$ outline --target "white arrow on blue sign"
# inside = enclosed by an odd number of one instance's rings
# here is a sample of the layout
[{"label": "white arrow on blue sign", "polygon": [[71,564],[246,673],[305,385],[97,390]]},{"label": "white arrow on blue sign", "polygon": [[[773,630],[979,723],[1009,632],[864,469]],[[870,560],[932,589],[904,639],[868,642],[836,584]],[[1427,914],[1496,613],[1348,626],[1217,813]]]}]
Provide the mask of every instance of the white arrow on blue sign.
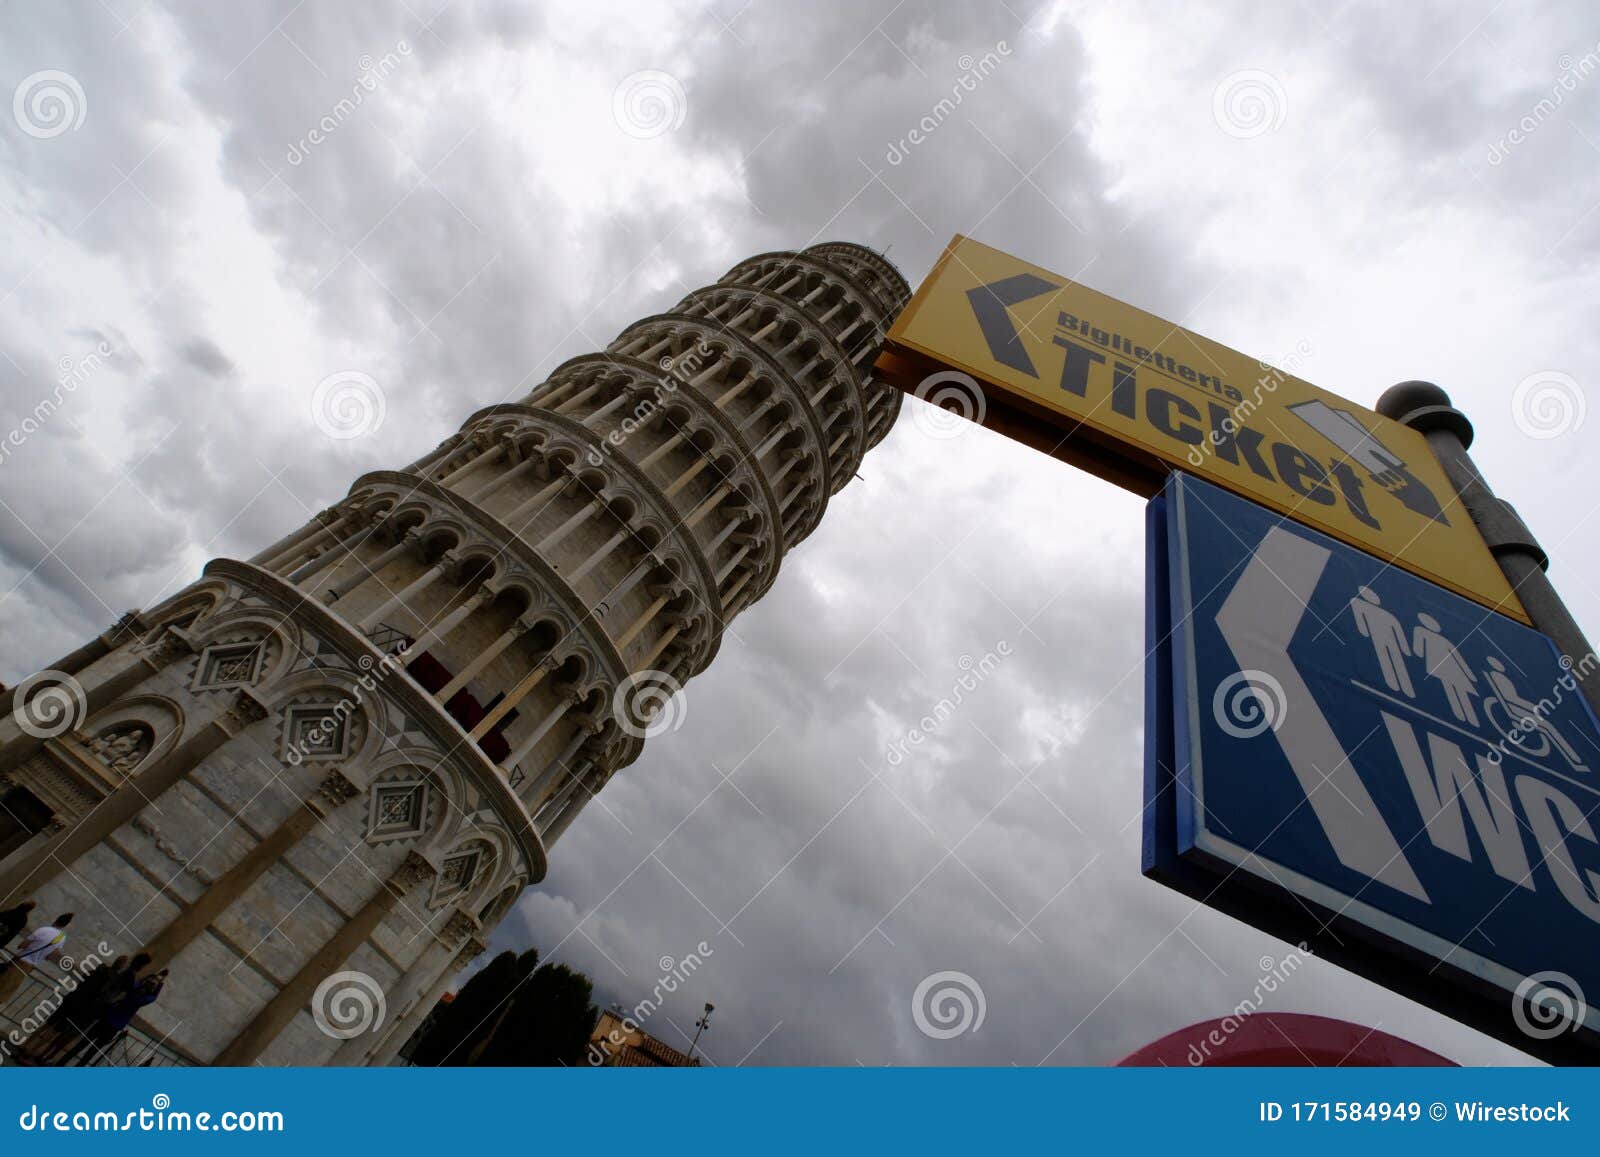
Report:
[{"label": "white arrow on blue sign", "polygon": [[[1170,792],[1171,830],[1147,823],[1146,867],[1158,879],[1172,859],[1318,914],[1319,926],[1371,930],[1373,943],[1398,947],[1397,966],[1474,980],[1477,996],[1497,991],[1523,1040],[1599,1026],[1600,970],[1600,728],[1577,686],[1600,667],[1592,655],[1570,664],[1542,634],[1209,484],[1176,474],[1158,502],[1163,561],[1151,597],[1171,599],[1152,619],[1164,657],[1153,698],[1170,705],[1170,725],[1152,714],[1167,782],[1150,785]],[[1402,989],[1412,996],[1429,991],[1413,977]],[[1557,1008],[1545,987],[1553,976],[1563,1003]]]}]

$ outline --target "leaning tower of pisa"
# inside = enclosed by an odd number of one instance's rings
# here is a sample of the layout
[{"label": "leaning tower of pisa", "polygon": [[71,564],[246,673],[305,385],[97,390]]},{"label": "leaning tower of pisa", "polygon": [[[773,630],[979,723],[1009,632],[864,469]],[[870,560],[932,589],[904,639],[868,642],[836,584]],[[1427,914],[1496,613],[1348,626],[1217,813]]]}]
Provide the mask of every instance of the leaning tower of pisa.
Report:
[{"label": "leaning tower of pisa", "polygon": [[[753,257],[669,310],[631,325],[603,352],[571,359],[521,400],[486,406],[419,462],[357,478],[347,497],[248,561],[213,560],[199,580],[154,609],[135,613],[14,690],[14,710],[0,725],[0,908],[33,896],[41,914],[73,910],[77,952],[147,950],[172,978],[144,1019],[165,1060],[223,1064],[386,1064],[522,891],[543,878],[550,849],[615,773],[636,759],[674,691],[713,660],[727,623],[770,589],[785,554],[815,530],[829,502],[895,421],[901,395],[871,379],[878,344],[910,290],[887,259],[860,245],[833,243]],[[350,1037],[339,1011],[382,1006],[382,1022]]]}]

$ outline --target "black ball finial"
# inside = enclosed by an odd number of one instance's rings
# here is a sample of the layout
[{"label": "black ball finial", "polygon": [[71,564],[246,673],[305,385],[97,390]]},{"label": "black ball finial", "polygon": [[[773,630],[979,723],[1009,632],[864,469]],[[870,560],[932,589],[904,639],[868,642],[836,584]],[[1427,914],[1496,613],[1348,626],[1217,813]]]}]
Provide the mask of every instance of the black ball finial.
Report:
[{"label": "black ball finial", "polygon": [[1470,446],[1473,439],[1473,428],[1467,417],[1453,406],[1447,392],[1436,384],[1426,381],[1412,380],[1399,383],[1386,390],[1377,402],[1376,409],[1378,413],[1425,433],[1440,429],[1449,430],[1460,439],[1464,447]]},{"label": "black ball finial", "polygon": [[1376,410],[1385,416],[1398,420],[1415,410],[1436,407],[1450,407],[1452,403],[1447,392],[1434,383],[1418,380],[1400,382],[1386,390],[1377,403]]}]

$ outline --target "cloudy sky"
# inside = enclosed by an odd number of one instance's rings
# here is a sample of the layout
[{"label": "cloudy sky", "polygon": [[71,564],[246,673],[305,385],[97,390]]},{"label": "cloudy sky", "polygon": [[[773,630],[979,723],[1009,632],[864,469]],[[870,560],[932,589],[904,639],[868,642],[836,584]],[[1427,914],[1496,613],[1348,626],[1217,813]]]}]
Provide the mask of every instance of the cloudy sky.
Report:
[{"label": "cloudy sky", "polygon": [[[0,679],[13,683],[113,621],[182,587],[211,556],[247,557],[341,495],[354,476],[420,456],[480,406],[522,394],[551,370],[756,252],[842,238],[885,249],[914,285],[956,231],[1020,254],[1365,403],[1406,377],[1436,379],[1478,423],[1477,461],[1540,534],[1579,622],[1600,631],[1600,550],[1589,487],[1574,487],[1600,424],[1582,421],[1600,341],[1594,322],[1600,215],[1600,15],[1588,4],[1236,5],[1226,18],[1183,3],[667,3],[150,5],[96,0],[7,10],[0,55],[0,232]],[[1181,1025],[1231,1010],[1288,948],[1140,878],[1142,502],[976,427],[950,439],[909,400],[898,424],[687,693],[679,729],[654,741],[563,838],[544,884],[525,895],[494,947],[532,945],[593,975],[603,999],[634,1003],[703,940],[711,954],[647,1028],[679,1044],[705,1000],[717,1004],[705,1051],[715,1063],[1104,1064]],[[1522,1063],[1522,1055],[1321,962],[1310,962],[1267,1007],[1346,1015],[1467,1061]],[[912,1011],[918,984],[940,971],[964,972],[984,994],[982,1027],[945,1040],[920,1032]],[[312,403],[320,380],[353,370],[382,388],[383,422],[361,438],[330,438]],[[895,765],[884,753],[979,658],[1010,651],[915,760]],[[962,104],[918,145],[907,134],[957,88]],[[960,79],[988,54],[996,64],[967,89]],[[46,421],[24,423],[43,397],[60,401]]]}]

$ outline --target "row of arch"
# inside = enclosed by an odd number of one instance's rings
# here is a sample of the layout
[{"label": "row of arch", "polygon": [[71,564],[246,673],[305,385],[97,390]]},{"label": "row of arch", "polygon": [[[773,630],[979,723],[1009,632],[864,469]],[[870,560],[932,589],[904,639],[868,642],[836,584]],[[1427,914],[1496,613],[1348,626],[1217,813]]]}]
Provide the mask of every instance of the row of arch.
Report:
[{"label": "row of arch", "polygon": [[[364,839],[371,844],[402,843],[437,866],[444,880],[446,866],[473,857],[472,875],[455,888],[435,888],[430,907],[498,896],[504,889],[526,887],[529,872],[505,827],[481,812],[462,775],[429,750],[378,742],[382,729],[363,724],[358,749],[331,762],[347,780],[366,784],[359,804]],[[182,700],[169,695],[143,692],[123,699],[86,721],[78,733],[88,750],[109,764],[119,777],[128,777],[170,753],[183,738],[190,719]],[[272,689],[273,713],[236,738],[240,741],[263,743],[266,754],[281,755],[285,721],[296,708],[322,707],[348,701],[353,688],[321,673],[303,672]],[[415,812],[403,826],[385,825],[378,807],[397,786],[417,785]]]},{"label": "row of arch", "polygon": [[[670,314],[662,316],[681,325],[713,325],[734,336],[740,345],[762,351],[779,372],[773,374],[782,397],[794,405],[798,418],[812,425],[819,450],[828,459],[830,479],[827,493],[831,495],[850,479],[866,447],[866,415],[860,375],[825,328],[783,300],[763,298],[755,291],[713,286],[690,295]],[[625,332],[619,343],[648,326],[648,321]]]},{"label": "row of arch", "polygon": [[[262,756],[291,766],[328,764],[352,778],[372,777],[395,765],[422,767],[449,784],[454,815],[475,814],[474,827],[503,832],[501,862],[522,861],[522,876],[543,876],[543,849],[536,850],[540,863],[528,865],[510,828],[546,832],[556,816],[539,808],[573,787],[591,766],[615,767],[636,757],[640,745],[601,710],[606,691],[595,687],[588,704],[600,722],[585,734],[587,745],[580,758],[575,749],[564,777],[550,781],[549,790],[524,802],[488,802],[457,755],[462,747],[444,735],[441,747],[418,746],[412,720],[383,689],[404,678],[400,665],[344,665],[296,616],[253,601],[234,582],[208,577],[146,616],[147,627],[137,647],[150,651],[175,634],[193,654],[187,661],[189,690],[202,702],[212,693],[233,693],[244,685],[269,714],[256,736],[271,730],[273,742]],[[142,711],[155,739],[150,757],[158,759],[185,729],[181,704],[137,695],[120,699],[87,723],[91,729],[117,725]],[[247,645],[260,655],[246,682],[217,683],[207,679],[213,655]],[[320,713],[335,717],[336,745],[305,742],[306,717]],[[412,684],[416,699],[427,700],[427,692]],[[481,762],[485,756],[475,751],[469,758]],[[499,815],[507,807],[518,814]]]},{"label": "row of arch", "polygon": [[[340,529],[308,562],[304,544],[292,544],[276,558],[263,559],[261,564],[323,599],[349,594],[344,581],[317,583],[319,559],[346,556],[354,545],[366,548],[357,575],[367,579],[403,552],[459,588],[444,604],[448,610],[430,622],[413,621],[405,603],[370,612],[354,626],[370,631],[391,620],[408,624],[419,647],[437,644],[471,615],[488,615],[502,632],[520,621],[524,629],[515,642],[530,663],[547,666],[551,682],[576,701],[572,713],[595,732],[594,751],[610,748],[617,729],[608,709],[609,700],[629,670],[602,624],[620,608],[586,607],[548,563],[504,530],[497,534],[464,513],[458,497],[412,475],[379,473],[363,478],[350,498],[330,511],[330,525]],[[711,629],[712,614],[705,607],[704,575],[684,565],[688,551],[663,552],[658,545],[638,566],[642,588],[655,594],[663,620],[684,622],[671,653],[656,654],[652,660],[684,679],[709,661],[711,644],[721,634]],[[655,536],[647,525],[639,531],[645,541]]]},{"label": "row of arch", "polygon": [[871,381],[866,362],[911,294],[908,286],[888,261],[865,247],[835,243],[812,247],[798,254],[781,252],[758,255],[735,266],[719,283],[743,286],[787,300],[831,330],[852,364],[863,367],[863,398],[867,407],[869,432],[867,449],[882,439],[892,425],[900,404],[900,392]]},{"label": "row of arch", "polygon": [[[702,546],[671,499],[630,463],[619,469],[609,462],[594,463],[601,440],[573,418],[520,403],[491,407],[474,415],[461,433],[410,469],[460,499],[506,544],[504,554],[526,551],[543,557],[545,542],[523,537],[534,516],[563,502],[592,505],[596,513],[607,515],[616,529],[601,551],[560,572],[556,557],[542,558],[543,567],[586,616],[592,612],[613,640],[623,634],[625,621],[606,617],[621,607],[625,594],[640,586],[670,585],[675,600],[686,591],[697,608],[696,623],[673,641],[672,667],[691,673],[700,670],[716,651],[711,625],[724,619],[725,594],[733,585],[717,577]],[[758,476],[729,464],[736,478],[722,505],[762,527]],[[636,559],[622,584],[608,586],[595,579],[584,582],[611,553],[618,552]],[[543,483],[532,497],[519,501],[517,496],[534,483]],[[509,480],[524,479],[522,489],[510,489]],[[581,584],[589,590],[584,597],[575,588]],[[775,570],[776,558],[763,560]]]},{"label": "row of arch", "polygon": [[[830,497],[853,476],[866,450],[885,436],[898,411],[900,393],[872,382],[869,359],[910,290],[885,258],[859,246],[827,243],[799,253],[769,253],[739,263],[716,285],[691,292],[671,313],[644,319],[623,331],[606,352],[566,362],[519,404],[487,407],[405,473],[368,475],[324,519],[257,561],[337,607],[346,579],[318,581],[320,571],[359,549],[367,565],[408,550],[429,575],[480,595],[495,625],[525,624],[516,644],[531,662],[552,665],[548,686],[575,700],[575,719],[599,733],[610,726],[605,702],[631,670],[659,669],[682,681],[710,663],[726,621],[771,588],[784,552],[816,529]],[[527,540],[519,532],[535,499],[555,510]],[[586,782],[595,787],[621,763],[606,758],[588,766]],[[383,609],[403,620],[404,598]],[[562,537],[587,518],[583,539]]]}]

